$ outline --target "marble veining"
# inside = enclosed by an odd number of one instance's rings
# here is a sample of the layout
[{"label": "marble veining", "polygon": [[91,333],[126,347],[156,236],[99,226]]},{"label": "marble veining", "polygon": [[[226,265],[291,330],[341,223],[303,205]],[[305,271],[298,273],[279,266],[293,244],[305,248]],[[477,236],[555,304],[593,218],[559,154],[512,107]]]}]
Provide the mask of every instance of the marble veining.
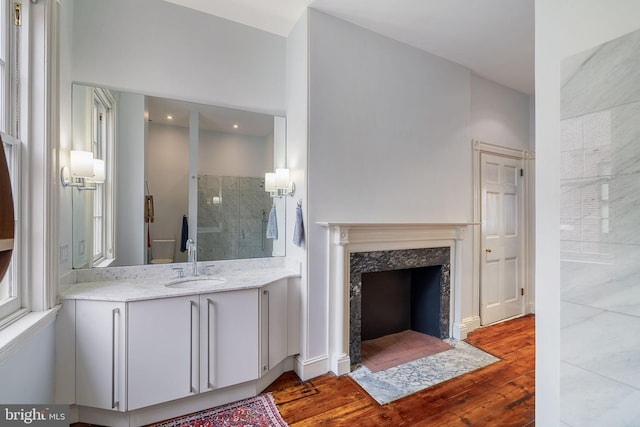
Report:
[{"label": "marble veining", "polygon": [[264,191],[264,177],[251,177],[198,175],[198,259],[205,260],[212,260],[269,257],[273,250],[273,240],[265,237],[268,215],[273,202],[269,194]]},{"label": "marble veining", "polygon": [[640,30],[563,60],[561,143],[561,326],[560,408],[563,426],[636,426],[640,417],[640,340],[635,333],[640,327],[640,218],[640,71]]},{"label": "marble veining", "polygon": [[350,319],[349,354],[352,364],[360,363],[361,326],[362,273],[385,271],[442,265],[440,289],[441,302],[440,325],[441,338],[449,338],[450,288],[450,248],[446,247],[398,250],[359,252],[350,253]]},{"label": "marble veining", "polygon": [[349,375],[370,395],[380,404],[385,404],[448,380],[468,373],[501,360],[478,349],[463,341],[450,338],[443,340],[455,348],[381,371],[373,373],[363,365],[352,371]]}]

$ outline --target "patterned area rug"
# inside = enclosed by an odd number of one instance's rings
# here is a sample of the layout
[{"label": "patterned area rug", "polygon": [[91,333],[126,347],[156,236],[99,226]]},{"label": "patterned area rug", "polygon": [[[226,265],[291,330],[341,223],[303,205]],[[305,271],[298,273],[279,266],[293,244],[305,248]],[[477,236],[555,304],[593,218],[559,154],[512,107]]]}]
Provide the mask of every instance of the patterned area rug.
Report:
[{"label": "patterned area rug", "polygon": [[453,348],[424,358],[377,372],[373,372],[363,365],[352,371],[349,375],[370,395],[380,404],[385,404],[448,380],[465,374],[497,362],[499,359],[472,346],[468,343],[450,338],[443,340]]},{"label": "patterned area rug", "polygon": [[154,425],[154,427],[287,427],[288,425],[281,417],[271,394],[264,394],[229,404],[195,413],[184,417],[178,418]]}]

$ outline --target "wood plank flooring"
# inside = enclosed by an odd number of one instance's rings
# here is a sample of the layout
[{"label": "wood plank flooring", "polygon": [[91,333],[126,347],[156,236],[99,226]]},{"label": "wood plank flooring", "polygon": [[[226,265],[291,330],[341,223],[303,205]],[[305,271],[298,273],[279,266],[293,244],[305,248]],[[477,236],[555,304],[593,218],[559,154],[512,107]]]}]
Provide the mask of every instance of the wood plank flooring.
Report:
[{"label": "wood plank flooring", "polygon": [[382,406],[375,401],[348,376],[336,377],[330,373],[303,383],[294,373],[285,373],[264,392],[271,392],[285,421],[294,427],[325,425],[338,426],[480,426],[521,427],[534,425],[535,409],[535,319],[533,315],[479,329],[469,334],[467,342],[501,359],[496,363],[471,373]]}]

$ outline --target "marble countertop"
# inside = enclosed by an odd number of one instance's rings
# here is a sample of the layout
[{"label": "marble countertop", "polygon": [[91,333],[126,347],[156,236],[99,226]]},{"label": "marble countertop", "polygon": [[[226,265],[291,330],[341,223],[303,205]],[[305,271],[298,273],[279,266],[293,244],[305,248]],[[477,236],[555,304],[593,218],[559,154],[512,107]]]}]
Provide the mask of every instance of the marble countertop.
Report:
[{"label": "marble countertop", "polygon": [[[60,299],[92,300],[124,302],[219,292],[245,289],[258,288],[281,279],[293,277],[299,277],[299,272],[283,266],[271,267],[252,268],[240,270],[230,270],[218,272],[213,271],[204,276],[177,278],[175,273],[157,277],[135,278],[126,278],[76,283],[60,293]],[[224,280],[220,283],[216,283],[202,288],[191,288],[169,287],[165,285],[180,281],[193,280],[205,280],[209,278]]]}]

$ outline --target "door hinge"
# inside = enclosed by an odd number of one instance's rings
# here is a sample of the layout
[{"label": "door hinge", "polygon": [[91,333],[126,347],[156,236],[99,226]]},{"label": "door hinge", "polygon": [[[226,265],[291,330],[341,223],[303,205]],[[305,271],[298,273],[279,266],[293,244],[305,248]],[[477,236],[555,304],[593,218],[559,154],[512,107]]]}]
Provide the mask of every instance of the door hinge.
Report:
[{"label": "door hinge", "polygon": [[15,1],[14,6],[14,25],[18,27],[22,26],[22,4]]},{"label": "door hinge", "polygon": [[523,169],[521,167],[520,172],[520,176],[523,177],[524,173]]},{"label": "door hinge", "polygon": [[520,292],[521,296],[524,296],[524,288],[521,288]]}]

